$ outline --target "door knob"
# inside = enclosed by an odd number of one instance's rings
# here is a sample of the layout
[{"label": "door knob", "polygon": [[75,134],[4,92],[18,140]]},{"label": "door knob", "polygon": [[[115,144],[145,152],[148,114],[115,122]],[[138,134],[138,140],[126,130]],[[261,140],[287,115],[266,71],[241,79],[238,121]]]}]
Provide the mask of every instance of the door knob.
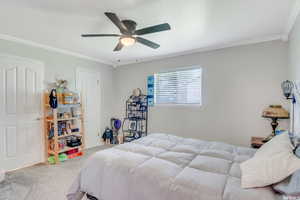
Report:
[{"label": "door knob", "polygon": [[38,121],[39,121],[43,118],[39,117],[35,119],[37,120]]}]

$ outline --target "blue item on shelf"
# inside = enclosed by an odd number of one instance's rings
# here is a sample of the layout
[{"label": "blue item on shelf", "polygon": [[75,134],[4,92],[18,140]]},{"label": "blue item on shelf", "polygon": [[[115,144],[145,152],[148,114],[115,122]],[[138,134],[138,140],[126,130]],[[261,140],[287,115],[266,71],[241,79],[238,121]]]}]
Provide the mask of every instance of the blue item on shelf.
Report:
[{"label": "blue item on shelf", "polygon": [[152,76],[148,76],[147,81],[147,87],[148,105],[150,106],[154,106],[154,82],[155,80],[154,75],[150,75]]},{"label": "blue item on shelf", "polygon": [[49,135],[48,138],[51,139],[54,137],[54,129],[52,127],[49,131]]}]

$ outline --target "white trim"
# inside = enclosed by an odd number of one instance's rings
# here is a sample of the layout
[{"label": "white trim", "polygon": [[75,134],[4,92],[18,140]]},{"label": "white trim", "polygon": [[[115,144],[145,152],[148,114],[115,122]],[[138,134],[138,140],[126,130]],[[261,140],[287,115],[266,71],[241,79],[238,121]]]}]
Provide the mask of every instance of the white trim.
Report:
[{"label": "white trim", "polygon": [[259,38],[246,40],[229,43],[226,43],[209,47],[206,47],[187,51],[169,54],[165,55],[148,57],[149,58],[136,59],[133,61],[128,61],[122,62],[115,66],[115,67],[126,66],[124,65],[134,64],[158,60],[180,56],[188,55],[196,53],[207,52],[222,49],[233,47],[242,46],[247,45],[260,43],[277,40],[281,40],[283,37],[283,35],[270,35],[270,36]]},{"label": "white trim", "polygon": [[286,35],[272,35],[265,37],[250,39],[241,41],[225,43],[218,45],[190,50],[182,52],[174,53],[163,55],[149,57],[127,61],[122,62],[118,63],[111,61],[101,60],[97,58],[93,58],[88,56],[73,52],[41,44],[31,41],[22,39],[7,35],[1,34],[0,35],[0,39],[16,42],[32,46],[41,48],[52,51],[85,59],[97,62],[104,64],[106,64],[115,68],[131,64],[134,64],[169,58],[180,56],[188,55],[196,53],[212,51],[227,48],[247,45],[254,44],[282,39],[283,41],[286,37]]},{"label": "white trim", "polygon": [[106,64],[112,66],[115,64],[112,62],[96,58],[95,58],[78,53],[63,49],[58,49],[60,48],[53,47],[35,42],[28,40],[23,39],[11,36],[10,35],[0,34],[0,39],[10,41],[24,44],[48,50],[68,55],[73,56],[80,58],[97,62],[102,64]]},{"label": "white trim", "polygon": [[282,38],[284,41],[288,41],[291,31],[292,31],[295,24],[300,13],[300,0],[296,0],[294,5],[292,7],[291,12],[289,16],[287,24],[284,30],[284,34]]},{"label": "white trim", "polygon": [[201,104],[155,104],[152,106],[150,107],[187,107],[200,108],[204,105]]},{"label": "white trim", "polygon": [[184,66],[172,68],[173,69],[162,70],[156,73],[154,73],[154,75],[156,74],[167,73],[179,71],[183,71],[196,69],[200,69],[201,70],[201,74],[202,76],[202,71],[203,71],[202,67],[199,65],[192,65],[188,66],[184,67]]},{"label": "white trim", "polygon": [[9,54],[1,53],[0,54],[0,58],[5,59],[11,59],[13,61],[18,62],[16,61],[20,62],[24,62],[23,61],[38,65],[42,66],[44,69],[44,62],[43,62],[39,60],[31,59],[26,57],[22,57]]}]

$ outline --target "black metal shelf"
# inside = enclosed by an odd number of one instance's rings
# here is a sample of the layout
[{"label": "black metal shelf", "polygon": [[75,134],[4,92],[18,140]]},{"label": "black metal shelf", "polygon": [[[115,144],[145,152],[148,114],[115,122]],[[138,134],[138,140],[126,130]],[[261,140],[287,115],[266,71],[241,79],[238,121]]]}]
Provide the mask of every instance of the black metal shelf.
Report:
[{"label": "black metal shelf", "polygon": [[123,121],[122,130],[124,134],[124,141],[126,142],[130,142],[141,137],[147,136],[148,122],[148,97],[145,95],[141,95],[137,97],[135,96],[131,96],[126,102],[126,115]]}]

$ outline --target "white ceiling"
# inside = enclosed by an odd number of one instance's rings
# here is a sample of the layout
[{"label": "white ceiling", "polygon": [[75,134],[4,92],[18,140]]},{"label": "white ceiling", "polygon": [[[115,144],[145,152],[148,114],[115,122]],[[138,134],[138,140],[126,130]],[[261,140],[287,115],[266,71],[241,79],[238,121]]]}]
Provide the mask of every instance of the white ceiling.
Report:
[{"label": "white ceiling", "polygon": [[[170,0],[20,0],[0,0],[0,33],[61,49],[70,51],[91,57],[106,62],[123,64],[158,57],[178,54],[197,49],[207,48],[249,40],[259,40],[265,38],[280,36],[284,34],[289,15],[296,0]],[[115,12],[122,19],[134,19],[138,24],[138,28],[168,22],[173,30],[144,36],[144,37],[160,44],[160,48],[156,50],[138,44],[125,48],[120,52],[112,52],[117,43],[118,38],[81,38],[80,35],[84,33],[119,33],[117,28],[103,14],[108,11]]]}]

